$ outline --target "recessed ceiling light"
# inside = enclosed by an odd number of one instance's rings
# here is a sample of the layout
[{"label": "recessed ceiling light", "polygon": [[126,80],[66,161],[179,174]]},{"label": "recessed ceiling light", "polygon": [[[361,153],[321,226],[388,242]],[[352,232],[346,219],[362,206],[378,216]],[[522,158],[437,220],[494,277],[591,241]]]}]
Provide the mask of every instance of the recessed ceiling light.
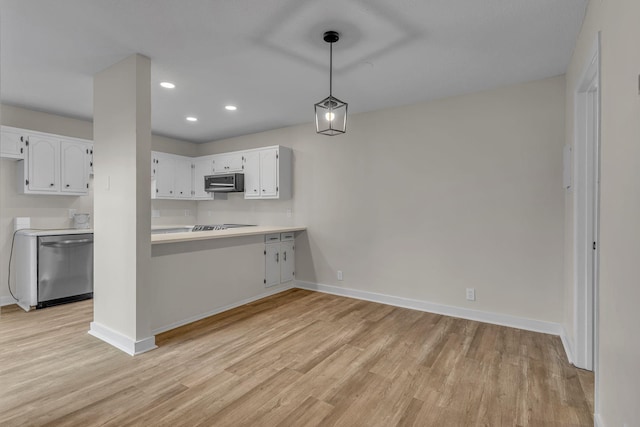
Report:
[{"label": "recessed ceiling light", "polygon": [[225,106],[225,109],[230,111],[234,111],[237,110],[237,107],[233,105],[229,105]]},{"label": "recessed ceiling light", "polygon": [[164,88],[171,89],[175,88],[175,84],[168,82],[164,81],[160,83],[160,86]]},{"label": "recessed ceiling light", "polygon": [[187,118],[186,116],[186,120],[191,122],[195,122],[199,120],[197,118],[192,116],[188,116]]}]

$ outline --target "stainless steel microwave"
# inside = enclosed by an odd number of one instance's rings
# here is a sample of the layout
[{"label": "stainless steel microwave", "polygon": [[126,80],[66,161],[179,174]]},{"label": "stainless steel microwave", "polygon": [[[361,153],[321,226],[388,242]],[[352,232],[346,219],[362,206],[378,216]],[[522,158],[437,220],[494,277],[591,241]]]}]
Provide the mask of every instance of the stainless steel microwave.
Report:
[{"label": "stainless steel microwave", "polygon": [[204,177],[204,188],[206,192],[244,192],[244,174],[240,173],[234,173],[230,174],[210,175]]}]

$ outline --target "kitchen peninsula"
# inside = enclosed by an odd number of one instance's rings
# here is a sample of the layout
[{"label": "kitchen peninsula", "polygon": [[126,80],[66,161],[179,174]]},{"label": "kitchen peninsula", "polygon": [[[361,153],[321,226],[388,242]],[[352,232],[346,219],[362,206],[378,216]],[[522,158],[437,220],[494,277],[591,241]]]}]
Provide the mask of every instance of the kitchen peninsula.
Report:
[{"label": "kitchen peninsula", "polygon": [[291,265],[291,279],[293,272],[295,237],[305,231],[307,227],[254,226],[222,230],[152,234],[151,282],[149,299],[151,308],[151,330],[154,335],[293,287],[295,282],[280,276],[280,268],[284,269],[287,262]]}]

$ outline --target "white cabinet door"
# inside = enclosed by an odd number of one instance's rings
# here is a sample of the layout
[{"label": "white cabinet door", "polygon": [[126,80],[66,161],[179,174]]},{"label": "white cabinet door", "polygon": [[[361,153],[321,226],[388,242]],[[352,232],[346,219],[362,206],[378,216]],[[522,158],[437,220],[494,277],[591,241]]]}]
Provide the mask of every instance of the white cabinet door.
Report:
[{"label": "white cabinet door", "polygon": [[260,198],[260,155],[260,151],[249,151],[244,154],[244,180],[245,190],[244,195],[245,199]]},{"label": "white cabinet door", "polygon": [[295,249],[293,241],[288,241],[280,243],[280,270],[281,276],[280,280],[282,284],[293,280],[295,272],[295,258],[294,249]]},{"label": "white cabinet door", "polygon": [[213,156],[213,174],[219,174],[241,172],[243,171],[243,152],[232,152],[234,153],[229,153],[217,155]]},{"label": "white cabinet door", "polygon": [[60,163],[60,141],[53,138],[41,136],[32,136],[29,138],[28,153],[28,181],[27,186],[30,191],[47,192],[58,192],[60,187],[59,179]]},{"label": "white cabinet door", "polygon": [[265,244],[265,286],[268,287],[276,285],[280,283],[280,243],[274,243],[272,244]]},{"label": "white cabinet door", "polygon": [[26,142],[28,139],[27,135],[19,129],[2,127],[0,134],[0,157],[19,159],[24,159],[24,149],[26,146]]},{"label": "white cabinet door", "polygon": [[267,149],[260,151],[260,185],[261,189],[260,194],[262,198],[277,198],[278,194],[278,184],[277,180],[278,176],[278,149]]},{"label": "white cabinet door", "polygon": [[85,143],[72,141],[63,141],[60,142],[61,162],[61,193],[84,194],[88,193],[88,165],[87,161],[88,153],[88,148]]},{"label": "white cabinet door", "polygon": [[211,199],[211,193],[206,192],[204,189],[204,177],[213,174],[213,169],[212,156],[207,156],[195,159],[194,164],[194,179],[193,184],[194,194],[194,198],[199,199]]},{"label": "white cabinet door", "polygon": [[156,167],[155,177],[156,185],[155,192],[156,197],[161,198],[174,198],[175,172],[175,157],[172,155],[164,153],[155,153],[156,161],[155,169]]},{"label": "white cabinet door", "polygon": [[189,199],[192,197],[192,163],[190,158],[181,156],[175,156],[174,163],[175,161],[175,183],[174,194],[176,198]]}]

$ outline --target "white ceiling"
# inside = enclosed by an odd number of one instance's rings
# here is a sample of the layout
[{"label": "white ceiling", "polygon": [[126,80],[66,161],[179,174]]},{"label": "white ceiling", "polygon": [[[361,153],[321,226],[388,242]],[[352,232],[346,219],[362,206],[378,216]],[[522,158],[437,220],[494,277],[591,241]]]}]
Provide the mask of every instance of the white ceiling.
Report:
[{"label": "white ceiling", "polygon": [[[196,142],[203,142],[313,121],[313,105],[328,95],[329,46],[321,39],[325,30],[337,30],[342,38],[334,46],[334,95],[349,103],[350,114],[415,103],[563,74],[566,69],[589,0],[149,0],[0,0],[1,39],[0,98],[3,103],[85,119],[92,118],[92,76],[131,54],[142,53],[152,59],[152,127],[156,133]],[[162,80],[174,81],[178,88],[169,91],[158,86]],[[238,105],[236,113],[223,110],[226,103]],[[185,122],[186,115],[198,116],[198,123]]]}]

